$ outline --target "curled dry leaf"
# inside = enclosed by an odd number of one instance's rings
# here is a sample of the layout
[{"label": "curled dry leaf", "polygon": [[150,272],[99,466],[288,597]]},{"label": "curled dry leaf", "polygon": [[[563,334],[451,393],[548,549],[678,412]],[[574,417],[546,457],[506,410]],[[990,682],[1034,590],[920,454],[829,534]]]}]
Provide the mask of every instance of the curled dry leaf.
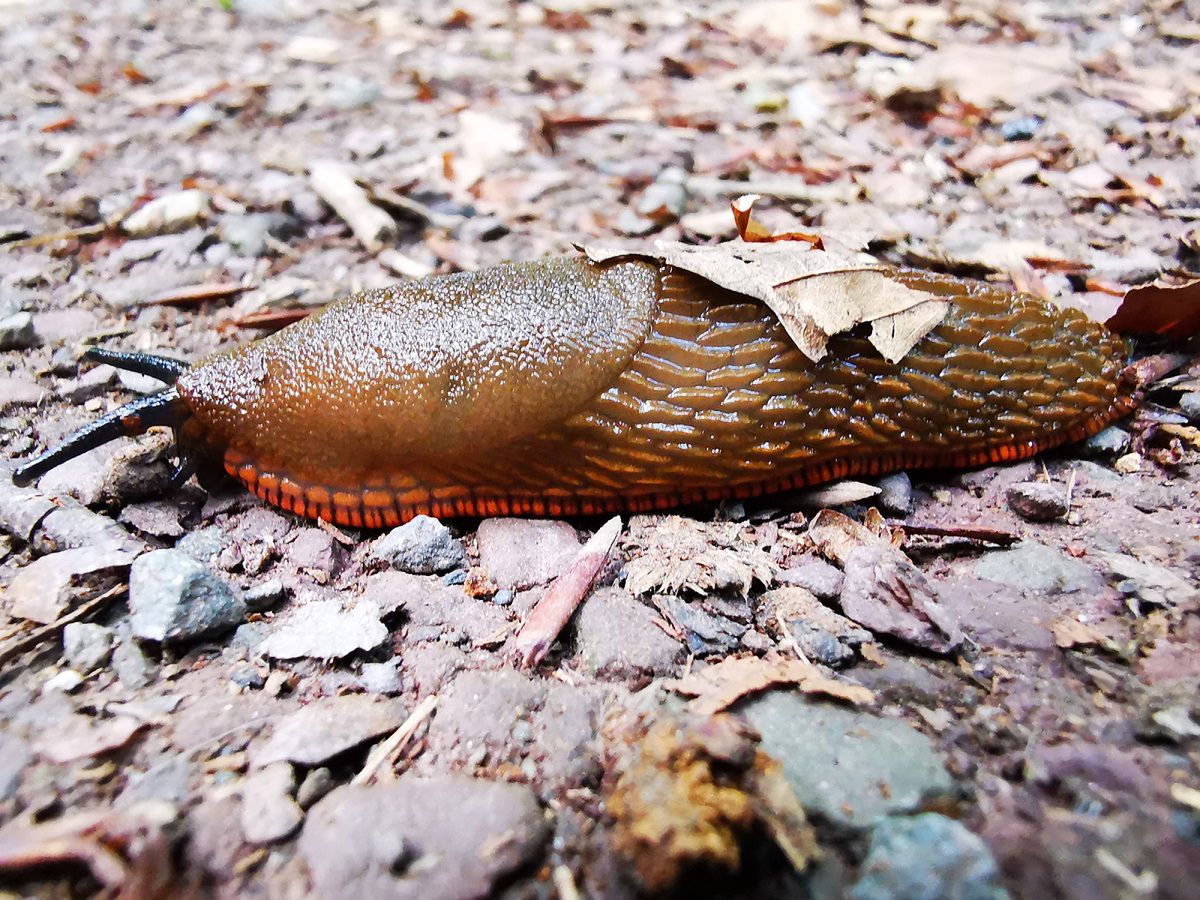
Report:
[{"label": "curled dry leaf", "polygon": [[806,693],[816,693],[857,704],[868,704],[874,702],[874,695],[869,689],[825,675],[815,665],[803,659],[744,657],[726,659],[677,681],[672,686],[677,692],[694,698],[689,705],[689,711],[701,715],[711,715],[724,710],[746,695],[759,692],[775,685],[791,685]]},{"label": "curled dry leaf", "polygon": [[731,200],[731,208],[739,237],[745,242],[758,243],[765,243],[791,241],[805,243],[818,250],[825,249],[821,236],[815,233],[799,232],[788,232],[776,233],[752,217],[753,204],[762,196],[757,194],[746,194]]},{"label": "curled dry leaf", "polygon": [[908,287],[895,279],[889,269],[865,254],[814,249],[799,241],[749,243],[738,241],[707,247],[697,247],[674,242],[657,241],[654,252],[642,253],[598,247],[582,247],[589,259],[599,262],[625,257],[649,258],[697,275],[723,288],[760,300],[774,312],[798,349],[815,362],[826,355],[830,338],[866,322],[872,325],[868,339],[884,357],[895,363],[945,318],[950,304],[932,294]]},{"label": "curled dry leaf", "polygon": [[1107,639],[1103,633],[1093,626],[1071,617],[1065,617],[1056,621],[1051,627],[1057,647],[1065,649],[1077,646],[1092,645],[1104,645]]},{"label": "curled dry leaf", "polygon": [[1200,332],[1200,280],[1193,280],[1177,285],[1154,283],[1131,289],[1125,295],[1115,314],[1105,322],[1109,328],[1120,334],[1157,334],[1176,339],[1184,339]]},{"label": "curled dry leaf", "polygon": [[901,529],[888,526],[876,510],[870,510],[864,523],[859,523],[839,511],[823,509],[809,523],[808,537],[817,552],[829,559],[844,565],[851,551],[861,546],[898,547],[902,544],[904,535]]}]

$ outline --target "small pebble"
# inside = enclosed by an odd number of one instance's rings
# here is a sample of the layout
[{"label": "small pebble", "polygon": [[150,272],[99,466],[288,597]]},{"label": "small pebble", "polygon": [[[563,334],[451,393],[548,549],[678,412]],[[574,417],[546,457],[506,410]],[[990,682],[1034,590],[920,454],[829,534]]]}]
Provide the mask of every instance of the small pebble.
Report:
[{"label": "small pebble", "polygon": [[310,771],[304,779],[296,793],[296,801],[302,809],[307,809],[331,791],[337,784],[330,770],[324,767],[320,767]]},{"label": "small pebble", "polygon": [[435,518],[421,515],[394,529],[379,540],[374,549],[374,556],[388,563],[395,569],[419,575],[436,574],[460,568],[465,559],[465,551],[461,541],[456,539],[448,528]]},{"label": "small pebble", "polygon": [[280,579],[270,579],[246,590],[243,595],[243,599],[248,609],[253,612],[260,612],[270,609],[280,601],[285,595],[285,587]]},{"label": "small pebble", "polygon": [[492,602],[500,606],[508,606],[513,602],[514,594],[512,590],[506,589],[501,589],[491,598]]},{"label": "small pebble", "polygon": [[449,586],[457,586],[465,583],[468,576],[468,569],[461,568],[445,574],[442,579],[443,583]]},{"label": "small pebble", "polygon": [[200,639],[234,628],[244,620],[247,608],[228,583],[183,552],[175,549],[151,551],[135,560],[131,568],[129,587],[130,620],[134,635],[142,640],[180,642]]},{"label": "small pebble", "polygon": [[911,480],[906,472],[899,472],[883,477],[877,482],[880,492],[876,499],[883,510],[888,513],[901,516],[911,513],[913,505],[912,488]]},{"label": "small pebble", "polygon": [[1181,397],[1179,405],[1182,413],[1194,424],[1200,420],[1200,392],[1186,393]]},{"label": "small pebble", "polygon": [[1047,522],[1060,519],[1067,514],[1066,491],[1065,486],[1040,482],[1033,482],[1014,485],[1008,488],[1006,495],[1009,507],[1022,518],[1035,522]]},{"label": "small pebble", "polygon": [[64,656],[72,668],[85,673],[104,665],[111,658],[114,644],[114,634],[111,629],[94,623],[71,622],[65,626],[63,632]]},{"label": "small pebble", "polygon": [[265,684],[265,677],[258,668],[250,664],[244,664],[230,670],[229,680],[240,688],[259,689]]},{"label": "small pebble", "polygon": [[0,320],[0,350],[15,350],[31,348],[38,343],[38,337],[34,328],[32,315],[27,312],[17,312]]},{"label": "small pebble", "polygon": [[1128,432],[1116,426],[1108,426],[1079,445],[1082,455],[1099,458],[1115,458],[1126,452],[1130,446],[1131,438]]},{"label": "small pebble", "polygon": [[1001,133],[1005,141],[1018,141],[1031,139],[1044,123],[1039,116],[1031,115],[1021,117],[1004,123],[1001,127]]},{"label": "small pebble", "polygon": [[49,679],[43,686],[43,691],[48,693],[52,692],[71,693],[80,687],[84,682],[83,676],[71,669],[64,669]]}]

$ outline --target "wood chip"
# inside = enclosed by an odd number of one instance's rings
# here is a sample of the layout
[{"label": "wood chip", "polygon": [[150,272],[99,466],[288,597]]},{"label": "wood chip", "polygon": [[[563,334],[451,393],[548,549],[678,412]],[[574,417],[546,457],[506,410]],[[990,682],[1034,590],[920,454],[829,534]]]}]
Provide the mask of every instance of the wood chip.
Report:
[{"label": "wood chip", "polygon": [[394,241],[398,235],[398,229],[394,220],[383,210],[371,202],[366,192],[358,184],[346,167],[332,160],[319,160],[311,163],[309,169],[309,181],[312,188],[350,227],[355,236],[370,253],[377,253],[389,242]]}]

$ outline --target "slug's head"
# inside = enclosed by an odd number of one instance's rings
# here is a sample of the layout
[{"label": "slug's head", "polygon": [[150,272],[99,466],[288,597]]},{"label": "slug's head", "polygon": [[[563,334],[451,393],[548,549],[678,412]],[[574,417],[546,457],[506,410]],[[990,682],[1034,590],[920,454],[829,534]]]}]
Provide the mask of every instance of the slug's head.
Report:
[{"label": "slug's head", "polygon": [[[165,389],[126,404],[71,434],[57,447],[48,451],[18,467],[12,474],[13,484],[25,487],[53,468],[90,450],[123,436],[135,436],[145,433],[150,427],[161,425],[178,429],[190,418],[190,412],[174,386],[174,382],[188,369],[187,365],[175,360],[138,353],[120,353],[100,348],[91,348],[85,353],[85,358],[156,378],[169,385]],[[186,480],[196,468],[192,460],[182,454],[172,481],[179,484]]]}]

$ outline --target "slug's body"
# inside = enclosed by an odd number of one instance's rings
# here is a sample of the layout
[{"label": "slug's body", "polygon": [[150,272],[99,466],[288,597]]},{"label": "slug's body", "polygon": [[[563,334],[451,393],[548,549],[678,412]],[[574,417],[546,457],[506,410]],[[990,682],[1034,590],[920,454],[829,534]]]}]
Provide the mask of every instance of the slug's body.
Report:
[{"label": "slug's body", "polygon": [[[1120,379],[1124,353],[1118,338],[1079,314],[979,285],[929,275],[900,274],[900,280],[951,299],[948,317],[896,365],[883,359],[863,337],[839,335],[819,363],[803,356],[765,305],[668,266],[630,258],[604,264],[566,258],[429,279],[351,298],[261,341],[208,358],[182,374],[156,405],[114,415],[125,433],[154,424],[176,424],[184,447],[200,445],[259,497],[293,512],[358,527],[388,527],[417,515],[575,514],[663,508],[693,501],[750,496],[850,475],[927,466],[966,466],[1019,458],[1092,433],[1133,406],[1133,390]],[[28,465],[19,474],[27,479],[97,441],[94,427],[80,440]]]}]

